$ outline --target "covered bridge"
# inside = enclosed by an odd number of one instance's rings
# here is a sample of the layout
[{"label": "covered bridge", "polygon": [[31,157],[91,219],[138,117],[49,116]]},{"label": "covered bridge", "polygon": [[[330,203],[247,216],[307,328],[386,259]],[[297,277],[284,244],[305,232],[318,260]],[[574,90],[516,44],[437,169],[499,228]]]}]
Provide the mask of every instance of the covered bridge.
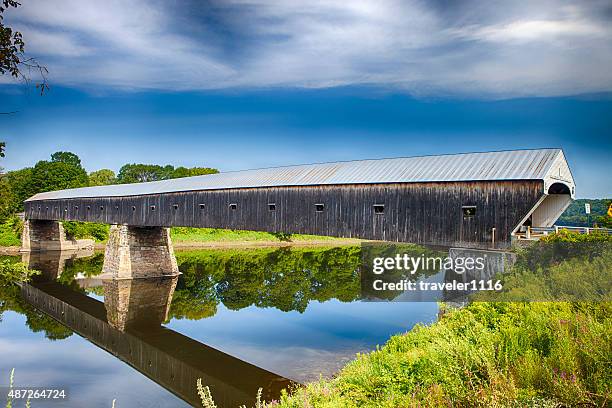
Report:
[{"label": "covered bridge", "polygon": [[527,226],[550,227],[570,203],[575,194],[575,184],[563,152],[559,149],[537,149],[324,163],[240,171],[144,183],[89,187],[36,194],[25,202],[25,212],[27,220],[73,220],[141,227],[187,226],[309,234],[466,247],[507,247],[520,229]]}]

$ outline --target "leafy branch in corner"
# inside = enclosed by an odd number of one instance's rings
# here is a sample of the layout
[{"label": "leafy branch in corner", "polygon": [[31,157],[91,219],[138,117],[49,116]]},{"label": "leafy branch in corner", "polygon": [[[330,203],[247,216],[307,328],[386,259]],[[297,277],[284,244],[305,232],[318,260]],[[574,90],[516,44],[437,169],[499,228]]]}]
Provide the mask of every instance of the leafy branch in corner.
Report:
[{"label": "leafy branch in corner", "polygon": [[[11,28],[4,24],[4,12],[10,8],[16,8],[22,4],[15,0],[3,0],[0,4],[0,75],[7,74],[28,84],[33,73],[38,74],[40,78],[40,82],[36,84],[36,88],[39,90],[41,95],[49,89],[47,78],[48,71],[46,67],[42,65],[34,58],[25,55],[25,43],[22,33]],[[4,114],[15,113],[13,112],[4,112]]]}]

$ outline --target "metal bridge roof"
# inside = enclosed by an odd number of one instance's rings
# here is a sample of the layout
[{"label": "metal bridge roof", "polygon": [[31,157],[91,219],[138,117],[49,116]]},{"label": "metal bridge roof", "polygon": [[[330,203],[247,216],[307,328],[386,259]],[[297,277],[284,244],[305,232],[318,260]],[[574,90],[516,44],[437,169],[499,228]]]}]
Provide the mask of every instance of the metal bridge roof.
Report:
[{"label": "metal bridge roof", "polygon": [[48,192],[37,194],[26,201],[57,199],[129,196],[188,191],[286,186],[399,183],[503,180],[544,180],[549,175],[552,166],[560,160],[565,163],[562,149],[536,149],[534,150],[522,150],[458,154],[365,160],[300,165],[229,172],[184,178],[142,183],[89,187]]}]

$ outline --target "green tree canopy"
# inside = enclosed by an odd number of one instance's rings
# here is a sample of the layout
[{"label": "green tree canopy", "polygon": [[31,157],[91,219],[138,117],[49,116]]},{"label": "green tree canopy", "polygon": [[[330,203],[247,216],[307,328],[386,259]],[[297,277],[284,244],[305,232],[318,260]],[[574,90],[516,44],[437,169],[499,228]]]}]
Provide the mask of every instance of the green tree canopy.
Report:
[{"label": "green tree canopy", "polygon": [[217,169],[205,167],[197,167],[187,168],[182,166],[178,167],[173,171],[172,178],[178,178],[196,176],[210,174],[214,174],[219,172]]},{"label": "green tree canopy", "polygon": [[69,152],[60,151],[52,154],[51,159],[52,162],[60,162],[72,165],[76,167],[82,167],[80,158],[76,154]]},{"label": "green tree canopy", "polygon": [[89,174],[89,182],[90,186],[99,186],[115,184],[117,180],[115,173],[109,169],[100,169],[102,170],[95,171]]},{"label": "green tree canopy", "polygon": [[35,194],[37,192],[31,182],[33,170],[32,168],[25,168],[23,169],[9,172],[2,177],[6,181],[7,191],[2,192],[2,200],[6,205],[10,214],[23,210],[23,201]]},{"label": "green tree canopy", "polygon": [[[81,187],[88,186],[89,182],[87,172],[79,165],[75,165],[76,161],[68,156],[63,157],[68,158],[70,162],[60,161],[39,161],[32,170],[31,179],[31,189],[37,193],[41,192]],[[80,159],[77,158],[76,158],[80,164]]]},{"label": "green tree canopy", "polygon": [[173,165],[164,165],[166,166],[147,164],[126,164],[121,168],[117,177],[117,182],[121,184],[146,182],[194,176],[208,174],[218,173],[218,169],[203,167],[192,167],[194,168],[179,167],[175,169]]},{"label": "green tree canopy", "polygon": [[164,166],[147,164],[126,164],[121,168],[117,177],[117,182],[121,184],[146,182],[169,179],[174,169],[171,165]]}]

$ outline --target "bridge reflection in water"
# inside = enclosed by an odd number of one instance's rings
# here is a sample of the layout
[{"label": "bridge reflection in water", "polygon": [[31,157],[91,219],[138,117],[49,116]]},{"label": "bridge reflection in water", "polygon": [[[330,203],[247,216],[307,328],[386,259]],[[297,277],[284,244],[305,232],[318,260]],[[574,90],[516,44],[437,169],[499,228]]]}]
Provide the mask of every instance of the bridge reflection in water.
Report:
[{"label": "bridge reflection in water", "polygon": [[193,406],[201,406],[196,387],[197,378],[202,378],[204,384],[209,386],[217,404],[222,407],[235,407],[242,404],[253,405],[258,388],[262,386],[264,399],[269,401],[278,397],[282,389],[291,385],[291,381],[273,373],[238,359],[167,328],[161,325],[166,319],[178,277],[129,280],[101,280],[104,291],[104,303],[58,282],[57,279],[62,273],[66,260],[91,255],[91,253],[69,253],[56,251],[50,252],[25,254],[23,259],[30,267],[44,272],[30,283],[22,285],[22,296],[28,303],[57,320],[94,344],[117,357]]}]

